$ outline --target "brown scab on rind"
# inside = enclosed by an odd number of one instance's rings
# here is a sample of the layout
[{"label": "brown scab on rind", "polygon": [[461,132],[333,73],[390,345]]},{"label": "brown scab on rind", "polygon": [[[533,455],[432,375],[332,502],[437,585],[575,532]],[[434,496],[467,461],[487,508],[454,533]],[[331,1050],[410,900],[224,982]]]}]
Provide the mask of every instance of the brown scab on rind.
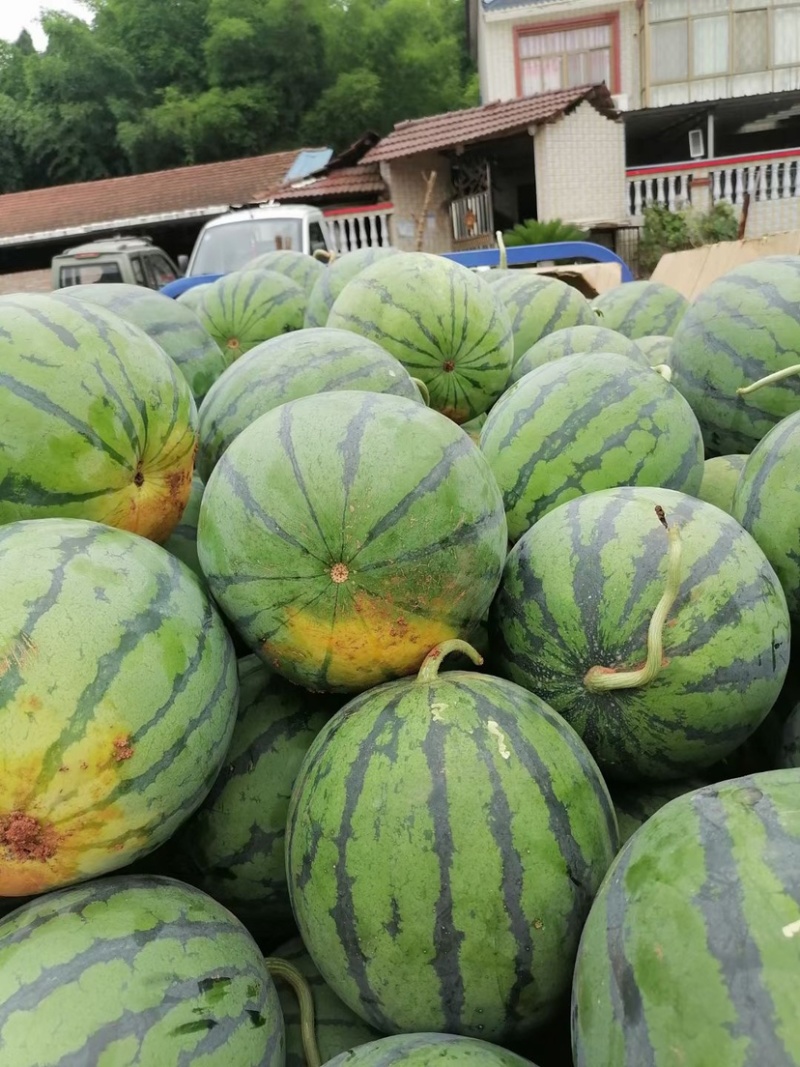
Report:
[{"label": "brown scab on rind", "polygon": [[56,835],[53,828],[45,827],[34,817],[20,811],[16,811],[0,817],[0,846],[5,848],[14,861],[44,861],[49,859],[56,853]]},{"label": "brown scab on rind", "polygon": [[455,367],[455,362],[452,360],[448,360],[443,363],[443,367],[444,371],[449,372],[454,371]]},{"label": "brown scab on rind", "polygon": [[121,736],[114,739],[112,743],[114,759],[118,762],[121,762],[131,758],[134,754],[134,750],[131,744],[130,737]]},{"label": "brown scab on rind", "polygon": [[342,562],[338,562],[333,564],[330,570],[330,575],[333,582],[337,584],[341,584],[347,581],[349,577],[349,570],[346,564]]},{"label": "brown scab on rind", "polygon": [[235,337],[232,337],[227,340],[226,345],[227,348],[234,350],[238,349],[240,347],[240,343],[239,339]]}]

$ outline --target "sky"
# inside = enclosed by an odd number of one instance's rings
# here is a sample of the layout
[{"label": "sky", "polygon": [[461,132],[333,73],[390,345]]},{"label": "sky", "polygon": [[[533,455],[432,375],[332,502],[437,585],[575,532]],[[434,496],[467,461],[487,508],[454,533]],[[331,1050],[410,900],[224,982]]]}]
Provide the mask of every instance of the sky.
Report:
[{"label": "sky", "polygon": [[53,9],[88,18],[87,9],[77,0],[0,0],[0,39],[11,41],[15,40],[23,28],[27,28],[33,39],[35,45],[39,50],[45,46],[45,38],[37,21],[42,10]]}]

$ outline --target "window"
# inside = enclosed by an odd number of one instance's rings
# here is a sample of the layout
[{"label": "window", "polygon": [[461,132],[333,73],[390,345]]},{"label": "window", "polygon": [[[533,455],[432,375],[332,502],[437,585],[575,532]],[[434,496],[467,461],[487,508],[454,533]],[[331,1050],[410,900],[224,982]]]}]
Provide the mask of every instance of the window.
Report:
[{"label": "window", "polygon": [[238,270],[251,260],[267,252],[282,249],[297,250],[302,248],[301,225],[299,218],[288,217],[284,219],[266,218],[227,222],[212,226],[202,232],[195,250],[191,267],[191,275],[225,273]]},{"label": "window", "polygon": [[176,274],[166,257],[157,253],[152,253],[147,258],[156,280],[155,288],[160,288],[176,279]]},{"label": "window", "polygon": [[317,222],[311,222],[309,226],[309,234],[310,250],[311,254],[318,250],[327,250],[327,243],[324,236],[321,225]]},{"label": "window", "polygon": [[139,256],[133,256],[131,259],[131,264],[133,276],[135,283],[144,286],[148,283],[146,283],[141,260]]},{"label": "window", "polygon": [[610,88],[615,89],[616,17],[577,23],[553,24],[541,30],[521,30],[517,32],[518,87],[521,96],[527,96],[542,92],[605,82]]}]

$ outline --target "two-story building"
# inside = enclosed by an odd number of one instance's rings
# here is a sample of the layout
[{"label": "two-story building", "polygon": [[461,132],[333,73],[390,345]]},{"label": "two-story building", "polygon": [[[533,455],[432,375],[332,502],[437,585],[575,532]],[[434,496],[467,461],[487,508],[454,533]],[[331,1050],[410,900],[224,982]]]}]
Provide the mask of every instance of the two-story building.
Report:
[{"label": "two-story building", "polygon": [[471,44],[478,64],[482,102],[505,101],[545,91],[605,82],[625,120],[629,215],[639,220],[644,205],[655,200],[673,207],[689,201],[704,206],[722,197],[740,207],[749,199],[749,233],[800,226],[800,0],[466,0]]}]

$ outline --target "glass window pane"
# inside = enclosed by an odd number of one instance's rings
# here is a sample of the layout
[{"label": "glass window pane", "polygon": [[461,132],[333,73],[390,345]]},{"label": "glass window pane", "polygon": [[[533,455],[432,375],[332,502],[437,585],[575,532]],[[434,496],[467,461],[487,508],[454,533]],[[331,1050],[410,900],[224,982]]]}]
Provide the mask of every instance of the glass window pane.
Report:
[{"label": "glass window pane", "polygon": [[587,80],[587,84],[597,84],[604,82],[607,86],[611,86],[611,59],[610,50],[600,50],[589,53],[589,75]]},{"label": "glass window pane", "polygon": [[692,26],[693,54],[692,58],[693,76],[700,77],[726,73],[728,69],[729,45],[729,17],[725,15],[711,18],[693,19]]},{"label": "glass window pane", "polygon": [[739,73],[747,73],[767,70],[769,66],[768,53],[768,18],[766,10],[737,13],[734,17],[734,72]]},{"label": "glass window pane", "polygon": [[543,91],[542,61],[538,59],[526,59],[521,64],[521,87],[523,96],[527,96],[534,95]]},{"label": "glass window pane", "polygon": [[654,82],[661,83],[685,80],[688,76],[688,25],[685,20],[654,25],[651,30],[651,50],[652,76]]},{"label": "glass window pane", "polygon": [[790,65],[800,63],[800,9],[796,7],[785,7],[774,10],[774,62],[776,66]]},{"label": "glass window pane", "polygon": [[686,16],[689,12],[688,0],[651,0],[650,6],[650,21],[654,22],[674,19],[682,16]]}]

